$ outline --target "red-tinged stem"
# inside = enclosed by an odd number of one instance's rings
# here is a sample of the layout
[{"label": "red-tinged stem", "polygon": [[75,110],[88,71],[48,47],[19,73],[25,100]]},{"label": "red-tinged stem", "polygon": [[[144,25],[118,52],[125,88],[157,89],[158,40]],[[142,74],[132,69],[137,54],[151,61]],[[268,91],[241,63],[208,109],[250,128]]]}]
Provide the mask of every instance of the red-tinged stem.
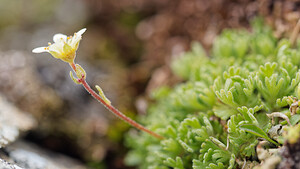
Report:
[{"label": "red-tinged stem", "polygon": [[[78,80],[83,86],[86,90],[88,92],[97,100],[102,104],[111,112],[121,119],[133,126],[136,127],[136,128],[148,133],[149,134],[159,139],[163,139],[165,138],[156,133],[150,130],[136,122],[125,115],[117,109],[110,104],[106,102],[92,89],[91,88],[86,81],[84,76],[82,77],[77,77],[79,78]],[[70,65],[75,72],[76,72],[76,67],[74,63],[70,63]]]}]

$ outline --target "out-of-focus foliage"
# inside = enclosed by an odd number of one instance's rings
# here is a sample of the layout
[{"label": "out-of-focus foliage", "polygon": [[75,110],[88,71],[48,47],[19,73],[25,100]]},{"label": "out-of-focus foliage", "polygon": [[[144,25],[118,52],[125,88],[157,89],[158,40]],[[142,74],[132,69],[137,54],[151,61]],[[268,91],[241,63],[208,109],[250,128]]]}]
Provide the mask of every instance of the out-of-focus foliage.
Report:
[{"label": "out-of-focus foliage", "polygon": [[17,25],[22,26],[22,24],[28,24],[34,22],[44,21],[48,19],[53,16],[55,11],[55,7],[57,4],[59,0],[55,0],[49,1],[50,0],[42,1],[33,0],[25,1],[5,0],[1,0],[0,5],[0,28],[4,26]]},{"label": "out-of-focus foliage", "polygon": [[174,73],[183,78],[185,82],[177,85],[173,89],[166,87],[160,88],[152,94],[157,103],[150,105],[147,117],[141,117],[141,121],[150,129],[164,136],[166,139],[160,141],[144,133],[137,135],[132,134],[127,137],[127,144],[131,149],[126,158],[126,164],[131,165],[136,165],[140,168],[166,169],[170,167],[178,169],[188,168],[201,169],[235,168],[242,167],[243,163],[236,162],[246,160],[252,163],[258,158],[255,149],[260,139],[266,140],[273,147],[280,146],[280,138],[269,133],[271,128],[280,123],[287,126],[287,121],[279,117],[287,117],[293,120],[293,125],[297,124],[299,120],[298,115],[288,109],[294,102],[299,95],[298,85],[300,78],[299,65],[300,53],[299,49],[293,49],[288,41],[284,39],[279,41],[273,37],[272,32],[268,27],[264,27],[260,19],[253,22],[253,28],[251,32],[244,30],[226,30],[214,41],[211,57],[207,56],[200,44],[194,43],[190,51],[185,53],[173,61],[171,65]]}]

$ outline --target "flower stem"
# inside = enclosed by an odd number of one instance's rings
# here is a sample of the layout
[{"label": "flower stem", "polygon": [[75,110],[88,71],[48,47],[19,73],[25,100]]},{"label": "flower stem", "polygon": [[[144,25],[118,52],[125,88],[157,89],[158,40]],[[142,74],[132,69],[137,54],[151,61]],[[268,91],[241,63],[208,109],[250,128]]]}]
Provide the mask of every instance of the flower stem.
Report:
[{"label": "flower stem", "polygon": [[[111,112],[118,117],[134,127],[143,131],[159,139],[164,139],[164,137],[150,130],[138,123],[128,117],[121,112],[103,99],[92,89],[86,81],[84,76],[80,77],[77,78],[79,78],[78,80],[83,86],[86,90],[88,92],[105,107]],[[70,63],[71,68],[76,72],[76,67],[74,63]]]}]

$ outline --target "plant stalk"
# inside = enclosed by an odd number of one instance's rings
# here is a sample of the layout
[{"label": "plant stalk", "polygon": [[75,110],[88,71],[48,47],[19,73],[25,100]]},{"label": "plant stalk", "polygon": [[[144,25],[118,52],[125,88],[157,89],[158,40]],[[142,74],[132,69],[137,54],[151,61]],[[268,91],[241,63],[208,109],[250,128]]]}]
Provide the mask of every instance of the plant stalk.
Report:
[{"label": "plant stalk", "polygon": [[[128,117],[121,112],[113,106],[104,101],[95,91],[91,88],[87,82],[86,83],[85,77],[78,77],[78,82],[80,82],[88,93],[90,93],[92,97],[93,97],[97,100],[106,108],[115,115],[129,124],[135,127],[136,128],[141,130],[159,139],[164,139],[164,137],[150,130],[138,123]],[[71,68],[76,72],[76,67],[74,63],[70,63]]]}]

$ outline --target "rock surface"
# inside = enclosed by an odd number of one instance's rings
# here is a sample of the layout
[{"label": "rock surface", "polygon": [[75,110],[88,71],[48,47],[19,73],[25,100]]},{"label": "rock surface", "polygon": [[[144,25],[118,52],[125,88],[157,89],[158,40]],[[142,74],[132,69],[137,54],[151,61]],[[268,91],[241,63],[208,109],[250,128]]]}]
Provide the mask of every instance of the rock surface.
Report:
[{"label": "rock surface", "polygon": [[9,163],[6,161],[2,159],[0,159],[0,169],[22,169],[22,168],[14,164]]},{"label": "rock surface", "polygon": [[26,131],[34,127],[36,124],[35,120],[28,114],[26,114],[15,107],[4,99],[4,97],[0,95],[0,148],[4,147],[8,144],[15,141],[19,135],[21,131]]},{"label": "rock surface", "polygon": [[0,169],[64,169],[84,169],[84,166],[78,162],[66,156],[55,153],[49,151],[43,150],[32,144],[20,141],[18,139],[21,133],[27,131],[36,127],[36,122],[34,118],[29,114],[27,114],[17,108],[12,104],[5,99],[4,96],[0,95],[0,148],[2,148],[0,151]]},{"label": "rock surface", "polygon": [[18,141],[8,146],[5,150],[8,156],[9,162],[15,163],[17,165],[24,168],[33,169],[71,169],[69,168],[76,169],[84,169],[85,167],[81,164],[75,160],[63,155],[45,150],[44,150],[33,144],[22,141]]},{"label": "rock surface", "polygon": [[76,161],[70,158],[63,155],[44,150],[43,150],[35,145],[26,142],[20,141],[18,141],[7,147],[1,152],[0,153],[0,157],[4,159],[0,159],[0,169],[56,169],[82,169],[86,168],[83,165]]}]

